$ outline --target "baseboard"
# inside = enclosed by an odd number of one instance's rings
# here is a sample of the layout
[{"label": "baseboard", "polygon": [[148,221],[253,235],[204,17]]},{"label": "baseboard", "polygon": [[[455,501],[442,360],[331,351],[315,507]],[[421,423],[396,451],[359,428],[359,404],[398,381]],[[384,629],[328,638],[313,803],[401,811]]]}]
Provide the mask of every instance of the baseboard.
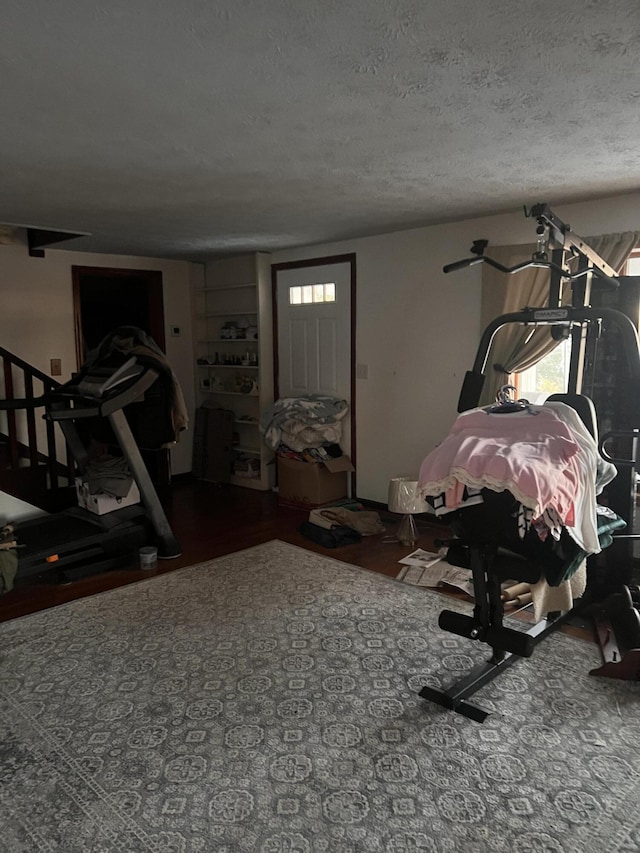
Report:
[{"label": "baseboard", "polygon": [[[357,501],[368,509],[374,510],[390,515],[396,516],[388,510],[388,506],[384,503],[361,498],[356,496],[352,499]],[[422,513],[414,516],[417,524],[425,524],[440,527],[440,528],[448,526],[440,520],[434,515],[430,513]],[[398,522],[401,516],[397,516]]]}]

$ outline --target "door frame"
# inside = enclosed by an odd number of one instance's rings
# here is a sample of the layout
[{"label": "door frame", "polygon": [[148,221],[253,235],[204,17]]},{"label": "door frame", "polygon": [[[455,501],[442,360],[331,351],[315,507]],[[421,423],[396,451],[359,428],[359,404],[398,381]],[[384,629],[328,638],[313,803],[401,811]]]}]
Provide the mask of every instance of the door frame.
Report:
[{"label": "door frame", "polygon": [[274,382],[274,399],[278,400],[279,392],[279,354],[277,296],[278,272],[283,271],[346,263],[350,265],[350,383],[350,392],[349,413],[351,432],[351,442],[350,457],[355,470],[351,475],[351,489],[353,497],[357,497],[357,443],[356,420],[356,286],[357,275],[356,253],[351,253],[279,263],[271,265],[273,326],[273,360]]},{"label": "door frame", "polygon": [[86,275],[94,277],[113,278],[132,276],[142,279],[146,282],[149,304],[150,334],[162,351],[166,352],[163,291],[163,277],[162,272],[153,270],[101,267],[84,266],[72,265],[72,291],[74,326],[77,369],[80,369],[84,362],[81,302],[81,285],[82,277]]}]

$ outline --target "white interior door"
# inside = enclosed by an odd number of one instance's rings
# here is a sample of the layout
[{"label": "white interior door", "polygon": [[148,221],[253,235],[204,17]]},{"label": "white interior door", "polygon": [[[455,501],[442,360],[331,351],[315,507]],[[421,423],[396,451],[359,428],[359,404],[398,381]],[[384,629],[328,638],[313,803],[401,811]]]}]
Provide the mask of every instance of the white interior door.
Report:
[{"label": "white interior door", "polygon": [[[279,397],[294,397],[315,393],[331,395],[346,400],[351,409],[351,381],[352,375],[351,352],[351,265],[348,261],[339,263],[280,270],[276,270],[276,283]],[[346,454],[351,454],[350,411],[343,420],[343,438],[340,445]]]}]

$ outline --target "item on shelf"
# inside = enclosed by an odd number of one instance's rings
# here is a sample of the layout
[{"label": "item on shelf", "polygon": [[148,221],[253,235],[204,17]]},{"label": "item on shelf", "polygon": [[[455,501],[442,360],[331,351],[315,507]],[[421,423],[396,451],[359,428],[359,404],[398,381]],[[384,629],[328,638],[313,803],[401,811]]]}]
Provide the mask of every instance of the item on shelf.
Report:
[{"label": "item on shelf", "polygon": [[230,339],[245,338],[245,330],[240,328],[235,321],[227,321],[222,326],[220,334],[222,339]]},{"label": "item on shelf", "polygon": [[[251,489],[268,490],[275,480],[275,464],[270,464],[273,452],[261,443],[259,431],[260,411],[272,401],[271,346],[266,347],[262,358],[258,352],[258,336],[263,337],[263,324],[270,345],[270,320],[272,296],[270,258],[265,252],[207,262],[205,266],[205,285],[196,302],[197,344],[196,357],[200,357],[202,366],[198,368],[198,395],[203,405],[225,405],[234,411],[236,427],[228,443],[233,449],[233,457],[228,464],[231,483]],[[200,384],[203,376],[209,377],[209,385],[206,389]],[[234,460],[238,460],[237,472],[232,469]]]},{"label": "item on shelf", "polygon": [[248,479],[257,479],[260,475],[260,462],[258,458],[243,456],[238,456],[234,462],[233,467],[233,472],[236,477]]},{"label": "item on shelf", "polygon": [[240,393],[250,395],[258,395],[258,386],[255,378],[249,375],[240,375],[236,377],[237,389]]}]

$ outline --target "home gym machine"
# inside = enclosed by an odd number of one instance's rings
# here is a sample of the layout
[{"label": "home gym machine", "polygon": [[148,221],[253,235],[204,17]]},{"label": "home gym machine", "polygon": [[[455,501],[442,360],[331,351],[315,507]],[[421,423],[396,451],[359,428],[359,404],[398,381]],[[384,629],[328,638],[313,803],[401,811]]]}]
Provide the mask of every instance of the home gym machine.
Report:
[{"label": "home gym machine", "polygon": [[[632,527],[635,510],[635,493],[640,423],[640,351],[637,330],[629,316],[615,308],[590,306],[594,292],[619,288],[620,283],[615,271],[543,203],[524,212],[537,220],[537,247],[530,260],[509,268],[484,255],[487,241],[475,241],[471,257],[444,266],[445,273],[484,263],[510,276],[530,267],[549,269],[550,286],[547,306],[530,307],[495,318],[483,332],[472,369],[466,373],[458,403],[460,413],[479,406],[493,340],[502,327],[513,324],[551,327],[551,335],[558,341],[571,337],[571,353],[567,393],[554,397],[575,408],[597,443],[601,456],[616,465],[619,474],[605,492],[609,508]],[[498,511],[501,498],[506,494],[489,493],[485,506],[468,507],[441,518],[454,530],[456,548],[464,552],[473,576],[475,606],[471,616],[445,610],[439,615],[440,628],[490,645],[492,657],[454,685],[444,690],[425,685],[419,695],[482,723],[488,714],[468,698],[522,657],[530,657],[536,644],[566,621],[572,613],[552,614],[523,632],[504,626],[500,584],[505,580],[535,582],[540,576],[540,564],[504,550],[499,533],[491,529],[493,508]],[[594,617],[605,666],[591,674],[640,679],[640,617],[628,590],[633,583],[633,537],[614,534],[612,546],[588,561],[588,589],[580,605]],[[623,421],[611,425],[598,439],[598,425],[589,413],[595,411],[590,399],[581,395],[593,389],[593,368],[599,340],[604,333],[614,336],[619,352],[617,381],[627,389]]]},{"label": "home gym machine", "polygon": [[138,347],[137,354],[128,355],[106,348],[104,356],[87,364],[69,381],[39,398],[28,399],[20,402],[33,407],[44,406],[46,419],[60,426],[80,476],[86,472],[90,459],[86,443],[81,436],[89,424],[108,424],[113,441],[126,460],[130,472],[138,487],[143,505],[133,505],[97,516],[80,506],[15,525],[19,557],[17,580],[53,572],[60,579],[67,581],[116,566],[137,547],[152,542],[157,545],[159,558],[167,559],[180,556],[181,548],[172,531],[141,455],[126,414],[127,407],[144,406],[145,397],[156,383],[163,382],[162,369],[154,359],[146,357]]}]

